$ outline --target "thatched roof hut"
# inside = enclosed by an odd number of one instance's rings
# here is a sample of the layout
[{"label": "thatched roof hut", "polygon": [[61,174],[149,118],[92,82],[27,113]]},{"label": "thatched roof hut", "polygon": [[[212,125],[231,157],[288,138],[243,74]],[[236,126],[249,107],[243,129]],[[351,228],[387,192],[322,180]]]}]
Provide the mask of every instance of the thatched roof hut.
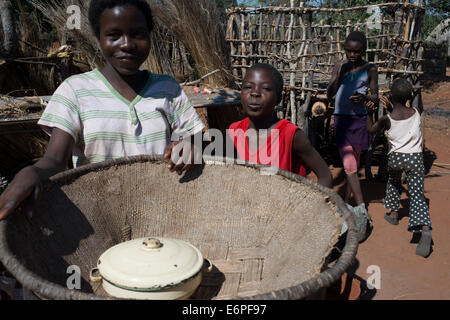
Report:
[{"label": "thatched roof hut", "polygon": [[426,39],[427,42],[430,42],[439,45],[443,45],[441,44],[446,43],[448,48],[447,52],[447,56],[450,57],[450,18],[448,18],[444,20],[438,25],[436,27],[430,34]]}]

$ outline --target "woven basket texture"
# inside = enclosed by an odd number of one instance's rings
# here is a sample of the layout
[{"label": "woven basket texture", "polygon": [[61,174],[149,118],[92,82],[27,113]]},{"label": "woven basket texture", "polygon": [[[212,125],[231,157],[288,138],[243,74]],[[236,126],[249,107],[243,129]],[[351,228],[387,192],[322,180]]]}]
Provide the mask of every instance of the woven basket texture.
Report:
[{"label": "woven basket texture", "polygon": [[[228,164],[221,160],[211,160],[182,176],[170,172],[160,157],[140,156],[110,161],[66,171],[55,176],[46,185],[30,223],[20,214],[15,214],[6,221],[0,222],[0,254],[2,262],[18,279],[21,283],[42,298],[59,299],[100,299],[109,298],[100,285],[89,282],[89,270],[95,266],[100,255],[110,247],[126,240],[149,236],[178,238],[192,243],[213,263],[213,271],[204,275],[202,283],[191,299],[294,299],[303,298],[327,286],[341,275],[352,261],[356,252],[357,244],[354,222],[341,199],[333,192],[301,177],[282,171],[274,175],[262,174],[261,166]],[[338,239],[342,219],[336,211],[337,207],[341,209],[350,228],[344,251],[333,268],[325,268],[326,260]],[[66,285],[70,274],[67,270],[70,265],[80,266],[82,276],[81,290],[69,290]]]}]

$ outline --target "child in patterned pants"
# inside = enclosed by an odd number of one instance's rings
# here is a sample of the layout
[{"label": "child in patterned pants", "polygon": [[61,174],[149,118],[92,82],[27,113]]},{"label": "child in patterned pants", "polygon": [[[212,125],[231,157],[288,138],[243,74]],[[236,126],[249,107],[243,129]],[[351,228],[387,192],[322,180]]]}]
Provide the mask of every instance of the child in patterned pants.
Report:
[{"label": "child in patterned pants", "polygon": [[[402,153],[392,152],[388,158],[388,167],[389,177],[386,189],[386,195],[383,205],[392,212],[398,212],[401,193],[402,192],[401,177],[402,172],[406,173],[408,191],[410,199],[410,206],[408,230],[413,231],[420,230],[422,226],[429,226],[431,229],[431,222],[428,207],[424,195],[424,169],[422,153]],[[393,217],[391,213],[387,220],[393,224],[398,224],[398,216]]]},{"label": "child in patterned pants", "polygon": [[[400,198],[402,189],[401,180],[401,173],[405,172],[407,179],[407,184],[410,202],[408,231],[415,232],[421,232],[421,237],[415,253],[426,258],[430,254],[432,242],[431,232],[432,226],[430,218],[429,209],[424,196],[424,168],[422,152],[421,110],[414,108],[406,107],[406,102],[412,98],[412,86],[406,79],[396,79],[393,84],[391,90],[391,98],[382,97],[381,102],[384,107],[391,104],[392,110],[389,114],[382,117],[374,124],[370,115],[367,121],[367,130],[372,133],[385,129],[390,147],[388,155],[388,166],[389,178],[387,184],[384,206],[391,211],[383,216],[391,224],[398,225],[398,214]],[[366,106],[372,113],[374,104],[367,103]]]}]

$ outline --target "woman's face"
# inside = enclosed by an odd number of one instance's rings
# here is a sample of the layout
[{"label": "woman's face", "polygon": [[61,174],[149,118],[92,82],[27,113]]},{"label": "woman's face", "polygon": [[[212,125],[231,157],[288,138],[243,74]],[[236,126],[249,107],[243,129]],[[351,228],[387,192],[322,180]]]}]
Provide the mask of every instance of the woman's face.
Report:
[{"label": "woman's face", "polygon": [[100,17],[100,32],[99,39],[101,48],[106,61],[118,72],[122,75],[128,76],[136,73],[143,62],[147,59],[150,48],[150,37],[149,32],[144,14],[137,8],[132,5],[127,4],[123,6],[119,6],[104,10]]},{"label": "woman's face", "polygon": [[362,43],[357,41],[352,41],[350,40],[345,42],[344,47],[345,53],[347,58],[350,62],[354,63],[361,59],[364,52]]},{"label": "woman's face", "polygon": [[246,73],[242,86],[241,95],[241,101],[245,114],[251,118],[258,119],[263,119],[272,116],[272,113],[277,103],[278,99],[276,87],[273,82],[270,71],[262,69],[255,69]]}]

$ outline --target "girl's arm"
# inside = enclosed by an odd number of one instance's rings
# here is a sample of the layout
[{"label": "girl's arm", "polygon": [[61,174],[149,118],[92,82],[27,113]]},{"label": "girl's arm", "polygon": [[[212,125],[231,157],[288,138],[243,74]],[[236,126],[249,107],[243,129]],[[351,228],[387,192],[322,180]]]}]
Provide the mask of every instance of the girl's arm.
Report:
[{"label": "girl's arm", "polygon": [[341,70],[346,61],[344,60],[342,61],[337,62],[332,71],[331,78],[327,88],[327,97],[330,102],[333,98],[337,92],[338,91],[341,79]]},{"label": "girl's arm", "polygon": [[318,183],[328,188],[332,188],[332,176],[330,171],[327,165],[318,152],[314,149],[310,143],[308,138],[302,130],[297,130],[294,135],[293,142],[293,150],[297,156],[301,159],[303,163],[313,171],[316,175],[318,179]]},{"label": "girl's arm", "polygon": [[370,94],[362,95],[364,94],[355,94],[350,97],[350,99],[353,103],[358,104],[370,102],[377,103],[378,101],[378,75],[376,66],[372,65],[370,65],[368,71],[368,77],[370,92]]},{"label": "girl's arm", "polygon": [[19,171],[5,191],[0,196],[0,220],[5,218],[24,202],[24,210],[29,219],[31,219],[33,202],[37,200],[39,195],[42,181],[46,180],[53,175],[66,169],[74,144],[74,140],[71,135],[57,128],[54,128],[45,154],[38,162]]},{"label": "girl's arm", "polygon": [[369,67],[368,74],[369,80],[370,94],[366,96],[366,100],[376,103],[378,102],[378,89],[379,91],[378,84],[378,75],[377,68],[374,64]]},{"label": "girl's arm", "polygon": [[371,113],[369,113],[367,117],[367,131],[372,134],[380,131],[388,127],[389,122],[390,123],[389,119],[386,115],[381,117],[374,125],[373,120],[373,114]]}]

